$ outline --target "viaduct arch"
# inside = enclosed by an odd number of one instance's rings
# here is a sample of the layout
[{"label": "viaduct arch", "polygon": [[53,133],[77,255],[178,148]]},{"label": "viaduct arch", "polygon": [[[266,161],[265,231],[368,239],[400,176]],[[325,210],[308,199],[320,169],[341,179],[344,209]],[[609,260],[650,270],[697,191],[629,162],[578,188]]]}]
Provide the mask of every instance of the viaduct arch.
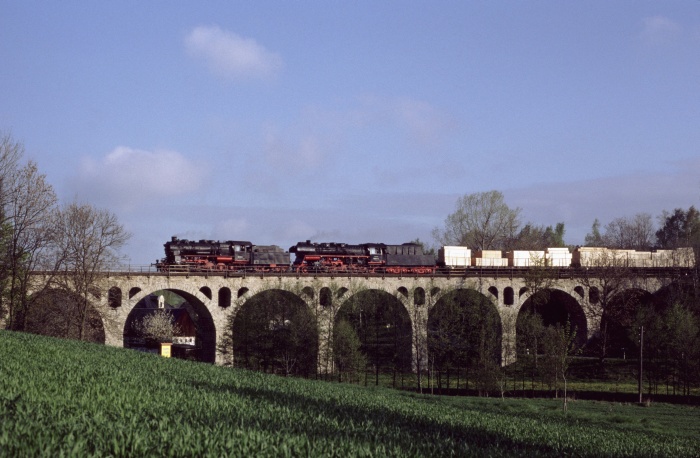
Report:
[{"label": "viaduct arch", "polygon": [[[220,364],[224,362],[223,356],[215,349],[229,318],[237,313],[247,301],[262,292],[273,289],[289,292],[300,298],[317,316],[327,318],[319,321],[319,362],[331,351],[323,336],[330,332],[329,324],[346,301],[361,291],[376,290],[392,295],[405,309],[411,321],[413,359],[428,357],[419,342],[425,341],[428,314],[442,298],[455,290],[474,290],[488,300],[498,312],[502,330],[509,323],[515,323],[519,313],[527,307],[532,294],[523,276],[504,275],[500,276],[392,276],[272,275],[228,276],[224,274],[195,275],[187,274],[134,273],[104,273],[93,304],[103,321],[106,345],[122,347],[124,328],[129,314],[140,301],[156,291],[164,290],[171,291],[185,298],[194,308],[198,316],[198,336],[201,340],[204,360]],[[549,287],[564,303],[568,314],[575,317],[579,326],[585,326],[585,338],[591,338],[600,318],[588,313],[590,303],[597,301],[602,286],[576,278],[558,278]],[[670,278],[636,278],[627,288],[652,294],[669,286]],[[502,331],[502,361],[507,362],[513,358],[515,334]]]}]

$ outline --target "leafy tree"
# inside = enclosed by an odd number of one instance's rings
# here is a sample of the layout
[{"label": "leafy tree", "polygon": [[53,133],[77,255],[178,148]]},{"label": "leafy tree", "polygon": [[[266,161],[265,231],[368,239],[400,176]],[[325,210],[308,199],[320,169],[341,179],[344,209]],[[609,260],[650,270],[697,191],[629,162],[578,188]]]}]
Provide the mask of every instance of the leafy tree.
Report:
[{"label": "leafy tree", "polygon": [[464,195],[457,200],[455,211],[446,218],[444,228],[435,228],[432,235],[440,245],[450,245],[467,246],[475,250],[505,249],[516,233],[520,224],[519,218],[520,208],[511,208],[505,203],[503,194],[497,190]]},{"label": "leafy tree", "polygon": [[492,369],[500,364],[502,335],[501,335],[500,318],[492,303],[475,289],[458,289],[445,294],[432,310],[428,320],[428,347],[431,361],[437,370],[438,387],[442,387],[442,375],[446,375],[446,383],[450,386],[450,377],[453,370],[466,369],[468,385],[470,372],[477,383],[477,388],[483,393],[489,392],[497,388],[497,383],[491,383],[498,379]]},{"label": "leafy tree", "polygon": [[285,375],[293,375],[307,377],[316,373],[318,351],[319,333],[316,318],[301,299],[292,293],[278,290],[266,290],[247,300],[236,312],[229,317],[225,330],[218,343],[218,349],[223,354],[227,364],[248,369]]},{"label": "leafy tree", "polygon": [[596,218],[592,225],[591,232],[585,236],[585,241],[584,245],[587,247],[604,247],[605,243],[602,236],[600,232],[600,221]]},{"label": "leafy tree", "polygon": [[566,247],[564,240],[565,228],[564,222],[559,222],[554,227],[550,226],[536,225],[528,222],[519,232],[509,244],[509,249],[520,250],[544,250],[550,247]]},{"label": "leafy tree", "polygon": [[411,351],[412,339],[412,333],[410,317],[401,303],[395,297],[383,292],[371,290],[361,290],[346,301],[337,314],[336,323],[345,320],[354,328],[361,341],[361,351],[367,357],[368,366],[372,368],[374,373],[375,384],[379,384],[379,373],[385,371],[391,371],[393,375],[395,384],[397,374],[410,371],[412,359]]},{"label": "leafy tree", "polygon": [[544,345],[545,353],[543,358],[544,362],[542,369],[544,378],[549,384],[555,388],[555,396],[558,397],[559,383],[560,377],[563,382],[564,411],[568,409],[567,388],[567,373],[574,354],[577,352],[578,348],[576,342],[576,329],[572,328],[569,322],[563,326],[559,325],[546,327],[544,334]]},{"label": "leafy tree", "polygon": [[333,353],[337,365],[339,380],[343,382],[343,375],[347,381],[354,382],[360,382],[360,376],[364,371],[367,363],[367,359],[361,350],[361,342],[355,330],[347,320],[342,319],[334,326]]},{"label": "leafy tree", "polygon": [[686,395],[690,393],[691,386],[700,382],[700,319],[686,306],[676,303],[665,309],[653,303],[644,303],[637,310],[634,325],[630,332],[633,341],[638,345],[638,330],[640,326],[644,326],[644,375],[647,380],[649,393],[657,393],[661,383],[670,384],[674,394],[678,393]]},{"label": "leafy tree", "polygon": [[672,212],[668,212],[664,211],[659,219],[661,224],[660,228],[656,233],[657,245],[661,248],[668,249],[672,249],[684,247],[692,247],[695,255],[696,265],[700,265],[700,212],[692,205],[687,211],[677,208]]}]

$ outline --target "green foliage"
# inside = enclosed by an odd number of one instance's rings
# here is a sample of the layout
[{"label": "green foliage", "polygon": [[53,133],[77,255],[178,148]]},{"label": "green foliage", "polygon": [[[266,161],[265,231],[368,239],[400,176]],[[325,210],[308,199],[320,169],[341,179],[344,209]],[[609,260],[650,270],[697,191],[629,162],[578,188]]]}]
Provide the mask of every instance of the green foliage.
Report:
[{"label": "green foliage", "polygon": [[501,338],[500,319],[494,305],[480,293],[470,289],[462,289],[449,292],[438,302],[429,315],[427,326],[428,348],[432,369],[438,372],[438,387],[443,386],[442,374],[449,378],[452,371],[465,369],[473,374],[478,388],[483,394],[497,390],[497,384],[493,381],[497,379],[501,354]]},{"label": "green foliage", "polygon": [[527,223],[519,232],[509,246],[510,249],[533,250],[544,250],[551,247],[565,247],[564,237],[565,231],[565,223],[559,222],[554,227],[550,226],[535,225],[531,223]]},{"label": "green foliage", "polygon": [[676,208],[673,212],[664,212],[660,218],[663,223],[662,227],[656,232],[657,242],[660,247],[669,249],[683,247],[697,246],[700,242],[700,213],[693,205],[686,211],[680,208]]},{"label": "green foliage", "polygon": [[690,431],[684,438],[670,422],[681,419],[687,430],[697,432],[700,416],[698,409],[652,404],[649,408],[577,401],[565,417],[552,401],[443,398],[282,377],[164,358],[121,349],[2,331],[0,335],[0,424],[0,449],[4,456],[423,456],[631,456],[697,456],[700,440]]},{"label": "green foliage", "polygon": [[600,221],[596,218],[593,223],[590,233],[586,234],[585,239],[585,246],[590,247],[600,247],[604,246],[603,238],[600,232]]},{"label": "green foliage", "polygon": [[335,322],[347,321],[354,329],[361,342],[360,350],[366,357],[369,368],[373,370],[375,378],[375,384],[378,384],[379,374],[385,372],[396,374],[400,372],[408,372],[411,368],[411,350],[412,334],[410,318],[405,308],[396,298],[386,293],[375,291],[365,290],[357,293],[345,302],[339,311]]},{"label": "green foliage", "polygon": [[347,320],[342,319],[334,326],[333,347],[333,354],[335,358],[339,375],[340,381],[360,382],[360,374],[363,373],[367,364],[367,359],[361,351],[361,342],[355,330]]},{"label": "green foliage", "polygon": [[273,290],[269,290],[260,293],[246,302],[236,314],[231,316],[226,331],[219,344],[219,349],[234,366],[286,375],[310,376],[316,373],[318,349],[318,327],[315,318],[301,299],[288,292]]}]

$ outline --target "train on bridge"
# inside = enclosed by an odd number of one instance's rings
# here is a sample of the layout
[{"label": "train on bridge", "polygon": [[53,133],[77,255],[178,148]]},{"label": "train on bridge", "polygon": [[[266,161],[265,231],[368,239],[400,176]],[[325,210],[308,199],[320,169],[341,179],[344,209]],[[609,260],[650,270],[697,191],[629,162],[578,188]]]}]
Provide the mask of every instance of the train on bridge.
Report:
[{"label": "train on bridge", "polygon": [[159,272],[197,272],[220,271],[247,272],[345,273],[352,274],[375,273],[423,275],[480,268],[528,268],[539,266],[566,268],[595,267],[666,268],[686,268],[695,266],[695,256],[692,248],[648,251],[622,250],[597,247],[577,247],[572,251],[565,247],[548,248],[544,250],[474,250],[460,246],[443,246],[438,251],[437,257],[432,254],[424,253],[422,245],[414,243],[395,245],[380,243],[351,244],[330,242],[319,243],[308,241],[297,243],[286,251],[276,245],[255,245],[248,241],[219,241],[207,240],[191,241],[174,237],[164,244],[166,257],[155,263]]}]

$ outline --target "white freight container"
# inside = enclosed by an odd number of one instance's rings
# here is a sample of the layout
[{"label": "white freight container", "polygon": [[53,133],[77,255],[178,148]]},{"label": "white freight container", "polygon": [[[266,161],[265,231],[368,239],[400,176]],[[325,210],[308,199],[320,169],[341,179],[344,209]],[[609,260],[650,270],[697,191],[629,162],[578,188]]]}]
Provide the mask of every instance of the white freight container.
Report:
[{"label": "white freight container", "polygon": [[508,267],[508,258],[482,257],[473,257],[472,260],[474,266],[485,267]]},{"label": "white freight container", "polygon": [[559,267],[567,267],[571,265],[573,259],[572,255],[567,247],[547,247],[545,258],[546,258],[546,263],[548,266]]},{"label": "white freight container", "polygon": [[515,250],[507,253],[507,256],[510,266],[519,267],[525,267],[537,265],[543,265],[545,261],[545,252],[543,251]]},{"label": "white freight container", "polygon": [[445,246],[440,248],[438,254],[438,260],[441,265],[452,267],[467,267],[471,265],[471,249],[461,246]]},{"label": "white freight container", "polygon": [[498,250],[476,250],[474,253],[474,257],[481,258],[502,258],[502,251]]}]

